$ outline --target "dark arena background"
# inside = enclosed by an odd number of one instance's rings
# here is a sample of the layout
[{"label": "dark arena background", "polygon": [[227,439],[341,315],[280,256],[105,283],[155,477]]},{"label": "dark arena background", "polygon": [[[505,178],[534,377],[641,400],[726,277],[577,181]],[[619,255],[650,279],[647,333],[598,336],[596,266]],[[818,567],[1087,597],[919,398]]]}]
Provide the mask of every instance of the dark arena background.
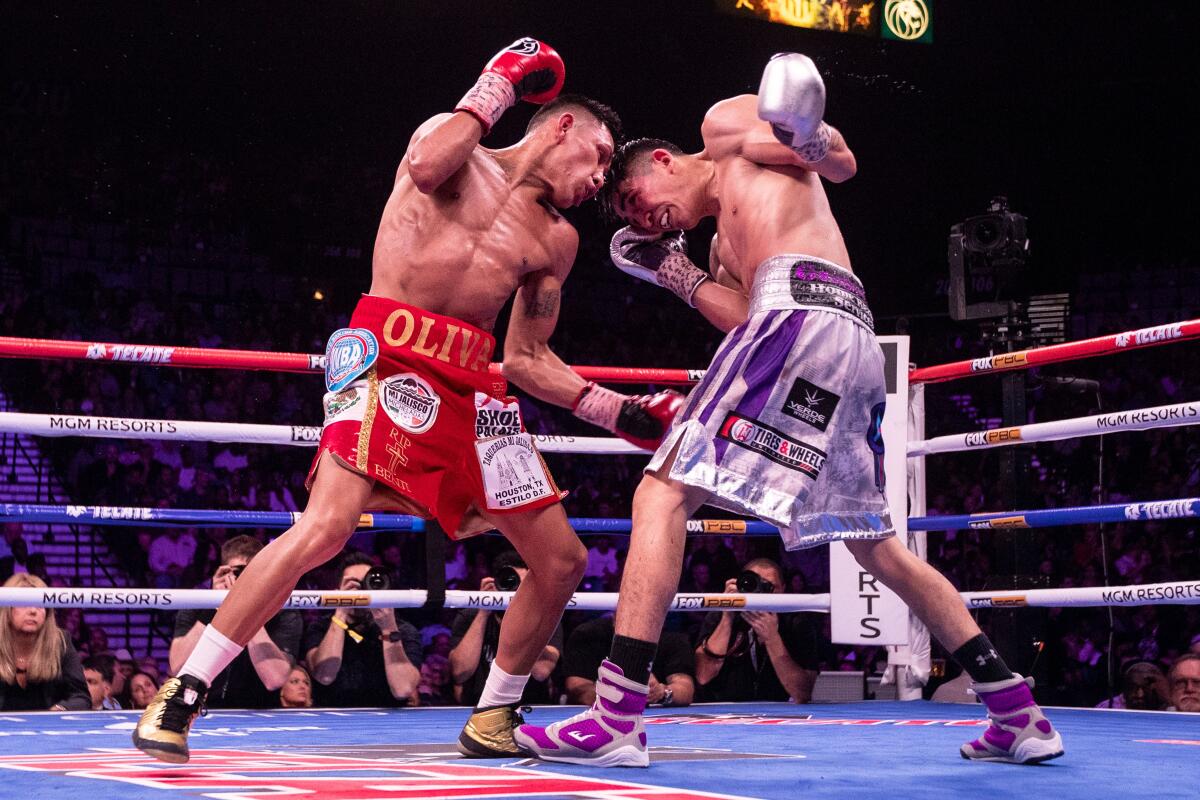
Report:
[{"label": "dark arena background", "polygon": [[[766,798],[929,795],[1196,798],[1200,784],[1200,399],[1200,204],[1193,114],[1200,96],[1193,41],[1200,19],[1195,3],[950,2],[946,0],[699,0],[561,2],[376,1],[332,3],[4,3],[0,31],[0,581],[0,796],[414,798],[419,797]],[[565,91],[593,96],[619,112],[628,138],[659,136],[699,152],[701,119],[717,100],[757,91],[765,64],[778,51],[809,55],[827,85],[826,120],[842,132],[858,163],[852,180],[823,184],[889,357],[890,452],[907,454],[907,544],[948,577],[1011,669],[1034,678],[1033,694],[1065,741],[1064,757],[1036,766],[967,762],[957,749],[989,724],[961,666],[915,621],[899,647],[870,643],[881,623],[858,573],[848,601],[826,547],[786,552],[772,527],[705,506],[693,523],[668,630],[680,653],[669,682],[677,698],[648,708],[649,769],[606,770],[523,758],[463,760],[454,746],[495,652],[477,638],[506,606],[499,534],[451,542],[435,525],[394,513],[367,515],[348,545],[383,583],[344,585],[341,554],[303,576],[290,603],[230,669],[191,732],[191,762],[167,765],[132,748],[129,736],[154,690],[174,673],[247,559],[298,519],[322,418],[321,354],[370,284],[376,230],[411,135],[431,115],[452,110],[493,54],[524,35],[552,44],[566,63]],[[627,564],[631,506],[647,456],[513,387],[589,557],[583,580],[541,662],[526,721],[542,726],[579,712],[609,638],[586,666]],[[720,346],[723,334],[661,288],[631,279],[609,261],[613,225],[589,202],[563,212],[581,238],[550,346],[564,361],[621,392],[687,391]],[[778,619],[786,667],[756,648],[743,682],[702,680],[707,636],[724,612],[751,642],[749,619]],[[33,690],[27,641],[56,624],[68,646],[80,706]],[[369,634],[343,643],[359,671],[334,679],[314,663],[337,608]],[[518,101],[481,143],[496,149],[519,141],[535,107]],[[756,558],[777,562],[776,598],[733,583]],[[404,637],[404,692],[380,654],[381,618]],[[688,232],[692,260],[706,266],[713,219]],[[860,622],[856,638],[838,635],[839,602]],[[511,301],[495,326],[500,362]]]}]

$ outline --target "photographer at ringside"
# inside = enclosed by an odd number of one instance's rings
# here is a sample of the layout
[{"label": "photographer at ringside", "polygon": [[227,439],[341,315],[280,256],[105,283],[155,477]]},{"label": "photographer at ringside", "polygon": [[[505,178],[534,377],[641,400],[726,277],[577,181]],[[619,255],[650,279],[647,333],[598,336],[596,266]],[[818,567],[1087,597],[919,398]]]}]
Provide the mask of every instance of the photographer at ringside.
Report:
[{"label": "photographer at ringside", "polygon": [[[214,678],[205,703],[210,707],[241,708],[269,708],[278,705],[276,693],[285,683],[299,651],[303,622],[300,612],[283,610],[270,619],[250,640],[247,646],[232,663]],[[174,634],[169,651],[169,665],[173,676],[182,667],[216,613],[214,609],[181,610],[176,614]],[[221,562],[213,576],[211,588],[229,590],[246,566],[264,546],[252,536],[241,535],[230,538],[221,546]]]},{"label": "photographer at ringside", "polygon": [[[415,626],[402,617],[403,609],[348,607],[343,606],[311,623],[305,632],[304,651],[313,682],[314,704],[321,707],[392,707],[409,705],[418,688],[423,657],[420,634]],[[342,555],[337,589],[341,591],[382,591],[391,587],[387,571],[374,567],[374,560],[363,552],[351,550]]]},{"label": "photographer at ringside", "polygon": [[[809,614],[745,611],[709,612],[704,621],[696,654],[696,677],[698,699],[702,701],[782,701],[809,702],[818,671],[819,645],[818,629]],[[780,593],[786,585],[780,567],[770,559],[758,558],[747,563],[738,577],[729,579],[725,586],[725,593]]]},{"label": "photographer at ringside", "polygon": [[[463,609],[456,616],[452,626],[451,649],[449,657],[456,701],[464,705],[475,706],[481,695],[499,644],[502,613],[487,610]],[[532,667],[530,678],[521,697],[521,704],[543,704],[557,702],[550,694],[549,679],[562,652],[564,636],[560,620],[546,646]],[[528,572],[527,566],[516,551],[508,550],[499,554],[492,562],[491,574],[480,581],[480,591],[515,591]]]}]

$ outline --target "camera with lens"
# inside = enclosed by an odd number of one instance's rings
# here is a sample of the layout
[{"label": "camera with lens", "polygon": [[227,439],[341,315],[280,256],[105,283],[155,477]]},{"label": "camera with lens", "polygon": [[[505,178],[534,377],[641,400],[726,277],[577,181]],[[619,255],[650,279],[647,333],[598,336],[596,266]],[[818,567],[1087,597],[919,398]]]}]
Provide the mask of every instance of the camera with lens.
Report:
[{"label": "camera with lens", "polygon": [[772,583],[764,579],[756,572],[749,570],[744,570],[739,575],[737,579],[736,584],[738,591],[743,594],[768,594],[773,593],[775,588]]},{"label": "camera with lens", "polygon": [[499,591],[510,592],[514,592],[519,588],[521,581],[520,575],[514,567],[510,566],[503,566],[498,569],[493,577],[496,587]]},{"label": "camera with lens", "polygon": [[1009,312],[1011,302],[1027,300],[1028,290],[1025,269],[1029,256],[1029,242],[1026,217],[1009,209],[1007,198],[998,196],[993,198],[986,213],[970,217],[951,228],[948,249],[948,259],[950,268],[949,305],[951,318],[957,321],[1001,317]]},{"label": "camera with lens", "polygon": [[362,580],[362,588],[373,591],[384,591],[390,589],[391,585],[391,579],[389,574],[384,568],[376,566],[371,568],[364,576]]}]

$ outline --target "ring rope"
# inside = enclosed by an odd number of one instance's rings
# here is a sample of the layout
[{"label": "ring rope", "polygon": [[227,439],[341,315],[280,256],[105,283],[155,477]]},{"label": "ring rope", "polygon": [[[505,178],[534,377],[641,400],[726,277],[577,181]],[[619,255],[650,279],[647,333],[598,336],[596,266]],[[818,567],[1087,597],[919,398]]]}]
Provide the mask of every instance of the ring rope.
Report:
[{"label": "ring rope", "polygon": [[[102,438],[280,445],[316,447],[323,429],[319,426],[299,426],[221,422],[146,419],[13,412],[0,412],[0,433],[14,433],[52,437],[79,436]],[[645,454],[650,452],[616,437],[587,437],[533,434],[533,438],[541,452],[602,455]]]},{"label": "ring rope", "polygon": [[908,518],[909,530],[938,531],[968,529],[986,530],[1020,528],[1034,528],[1093,523],[1145,521],[1200,517],[1200,497],[1180,499],[1026,511],[992,512],[963,515],[932,516]]},{"label": "ring rope", "polygon": [[[287,528],[301,520],[302,512],[243,510],[173,509],[140,507],[28,504],[0,504],[0,519],[12,522],[46,524],[79,524],[122,527],[211,527]],[[977,513],[968,515],[943,515],[908,518],[909,530],[938,531],[968,529],[984,530],[1052,527],[1079,524],[1200,518],[1200,498],[1175,499],[1053,509]],[[686,533],[720,535],[776,535],[776,527],[760,520],[719,519],[693,519],[686,522]],[[358,526],[360,530],[424,532],[427,528],[425,519],[403,514],[372,512],[361,514]],[[627,534],[633,529],[630,518],[572,517],[568,520],[576,532]]]},{"label": "ring rope", "polygon": [[1200,319],[1149,327],[1072,342],[919,368],[909,371],[909,384],[940,382],[982,374],[1015,370],[1118,353],[1124,351],[1168,344],[1200,338]]},{"label": "ring rope", "polygon": [[[21,588],[0,588],[0,607],[9,606],[59,608],[117,608],[125,610],[158,609],[173,610],[218,608],[226,596],[227,590],[84,587],[80,588]],[[803,611],[826,612],[830,609],[830,594],[723,594],[683,593],[674,596],[669,611],[751,610],[785,612]],[[373,608],[418,608],[426,605],[427,591],[423,589],[406,590],[316,591],[293,591],[283,609],[307,610],[346,607]],[[507,608],[514,593],[455,590],[445,590],[445,607],[502,610]],[[617,608],[618,592],[584,592],[574,594],[566,606],[566,611],[611,611]]]},{"label": "ring rope", "polygon": [[[319,372],[325,369],[325,355],[248,350],[73,341],[19,337],[0,337],[0,357],[89,360],[156,364],[162,366],[248,369],[296,372]],[[913,369],[909,374],[910,383],[933,383],[987,373],[1007,371],[1106,355],[1200,338],[1200,320],[1189,320],[1127,331],[1078,341]],[[617,383],[694,383],[703,377],[705,370],[584,366],[571,366],[584,379]],[[499,373],[501,364],[491,364],[491,369]]]},{"label": "ring rope", "polygon": [[[1016,591],[959,593],[968,608],[1140,606],[1173,604],[1200,605],[1200,579],[1109,587],[1088,587]],[[0,588],[0,606],[181,610],[218,608],[228,592],[224,590],[116,588],[91,587],[73,588],[20,588]],[[786,594],[676,593],[668,609],[672,611],[755,610],[782,613],[802,611],[828,612],[831,603],[829,594]],[[378,608],[414,608],[426,605],[427,590],[357,591],[294,591],[284,605],[285,609],[309,610],[343,607]],[[507,609],[513,593],[454,590],[445,591],[445,608]],[[618,592],[573,594],[566,610],[609,611],[616,609]]]},{"label": "ring rope", "polygon": [[[0,504],[0,520],[25,523],[111,526],[120,527],[195,527],[286,528],[298,523],[302,512],[244,510],[174,509],[140,507],[27,504]],[[687,521],[687,533],[722,535],[776,535],[777,529],[770,524],[756,520],[693,519]],[[425,519],[408,515],[388,513],[363,513],[357,526],[360,530],[424,532],[427,528]],[[567,520],[577,532],[602,533],[629,533],[633,527],[630,518],[610,518],[573,517]]]},{"label": "ring rope", "polygon": [[[325,355],[230,349],[72,341],[18,337],[0,337],[0,357],[105,361],[148,364],[157,366],[242,369],[308,373],[324,372],[326,364]],[[634,383],[692,384],[703,378],[704,370],[628,367],[576,366],[570,368],[584,379],[612,383]],[[502,364],[494,363],[489,366],[492,372],[500,374]]]},{"label": "ring rope", "polygon": [[913,457],[1021,444],[1101,435],[1129,431],[1138,431],[1200,424],[1200,401],[1188,402],[1039,423],[940,436],[931,439],[908,442],[907,455]]}]

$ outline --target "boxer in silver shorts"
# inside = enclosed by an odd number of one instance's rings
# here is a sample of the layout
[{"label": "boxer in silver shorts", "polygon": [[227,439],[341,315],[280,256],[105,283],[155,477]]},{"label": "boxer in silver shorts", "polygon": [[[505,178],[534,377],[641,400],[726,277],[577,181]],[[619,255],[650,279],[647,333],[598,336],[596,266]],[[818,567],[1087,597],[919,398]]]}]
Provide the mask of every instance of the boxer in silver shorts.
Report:
[{"label": "boxer in silver shorts", "polygon": [[[615,157],[606,192],[608,206],[628,224],[612,238],[613,263],[626,272],[669,289],[727,334],[703,381],[695,387],[648,466],[633,502],[633,526],[610,654],[599,670],[596,703],[583,713],[548,726],[520,725],[512,735],[517,745],[542,759],[605,766],[649,765],[643,721],[649,671],[666,612],[679,580],[684,554],[686,519],[705,503],[760,517],[778,526],[789,550],[842,539],[861,565],[900,596],[971,676],[992,722],[982,736],[959,749],[964,759],[1035,763],[1063,755],[1062,740],[1033,699],[1031,682],[1011,671],[971,617],[951,583],[914,555],[894,536],[883,493],[881,422],[885,397],[882,353],[874,338],[869,308],[821,181],[846,181],[856,173],[856,161],[840,132],[823,121],[826,89],[814,63],[802,54],[784,53],[770,59],[757,94],[724,99],[709,110],[700,128],[705,149],[690,155],[665,140],[643,139],[627,143]],[[711,215],[718,225],[707,273],[688,259],[683,233]],[[773,614],[742,612],[767,650],[778,645],[778,627]]]}]

